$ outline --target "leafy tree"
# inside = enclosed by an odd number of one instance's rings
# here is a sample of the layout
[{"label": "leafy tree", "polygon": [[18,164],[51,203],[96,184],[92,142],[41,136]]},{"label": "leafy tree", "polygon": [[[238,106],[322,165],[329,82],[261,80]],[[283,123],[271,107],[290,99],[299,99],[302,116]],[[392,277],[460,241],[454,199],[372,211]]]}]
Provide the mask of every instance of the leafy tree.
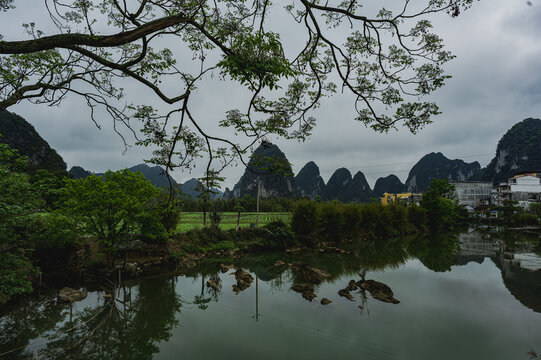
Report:
[{"label": "leafy tree", "polygon": [[27,159],[19,155],[16,150],[10,149],[8,145],[0,144],[0,305],[9,300],[12,296],[32,291],[30,277],[37,271],[26,256],[26,240],[32,217],[45,203],[38,197],[29,181],[29,175],[14,170],[20,170],[25,168],[27,164]]},{"label": "leafy tree", "polygon": [[97,238],[106,251],[110,264],[111,254],[115,255],[120,248],[125,248],[131,236],[140,233],[142,229],[142,225],[150,221],[160,225],[160,209],[154,200],[159,195],[160,190],[152,185],[140,172],[134,173],[125,169],[114,172],[108,171],[102,176],[91,175],[84,179],[68,179],[62,194],[62,204],[60,211],[65,214],[69,214],[74,220],[81,233],[91,235]]},{"label": "leafy tree", "polygon": [[[268,135],[303,140],[310,134],[316,123],[310,112],[320,106],[322,99],[335,93],[338,87],[353,95],[356,120],[377,131],[386,132],[401,124],[414,133],[427,124],[440,111],[435,103],[420,99],[441,87],[449,76],[444,73],[443,66],[454,57],[443,45],[443,40],[433,32],[429,17],[442,11],[456,17],[475,0],[445,0],[399,1],[390,9],[368,10],[361,1],[348,0],[332,5],[313,0],[301,0],[288,3],[281,9],[264,0],[229,0],[225,2],[136,0],[132,2],[113,0],[46,0],[44,10],[58,31],[46,34],[41,30],[42,24],[33,22],[23,25],[28,37],[24,39],[1,39],[0,44],[0,111],[23,101],[56,105],[68,97],[81,97],[91,108],[90,115],[94,121],[95,107],[103,107],[114,122],[130,127],[133,119],[142,121],[144,137],[139,144],[157,146],[152,162],[166,166],[166,173],[176,167],[192,168],[194,159],[208,151],[209,168],[214,159],[224,165],[243,155],[252,144]],[[238,139],[212,136],[189,107],[197,87],[213,71],[236,82],[250,92],[245,104],[227,111],[220,124],[248,137],[248,145],[239,145]],[[125,105],[124,99],[131,89],[118,81],[126,78],[155,95],[145,103]],[[295,22],[298,47],[283,49],[282,36],[287,35],[281,23],[270,19],[289,15]],[[0,9],[9,12],[15,5],[14,0],[1,0]],[[157,98],[168,106],[163,114],[152,107]],[[180,119],[174,128],[166,126],[176,114]],[[181,49],[193,52],[192,63]]]},{"label": "leafy tree", "polygon": [[427,225],[431,230],[435,231],[452,228],[458,220],[458,213],[456,205],[451,199],[454,193],[455,189],[454,185],[450,184],[447,179],[432,179],[428,190],[422,197],[420,204],[427,212]]},{"label": "leafy tree", "polygon": [[[222,177],[220,177],[218,172],[207,167],[207,170],[205,176],[199,180],[196,190],[198,193],[197,197],[201,200],[203,215],[203,226],[206,227],[206,218],[207,212],[209,208],[209,203],[212,196],[218,194],[217,189],[221,188],[220,187],[220,183],[225,179]],[[214,220],[219,220],[215,215]],[[217,211],[212,214],[216,215]]]},{"label": "leafy tree", "polygon": [[56,208],[56,202],[58,201],[60,189],[64,187],[63,177],[64,179],[64,174],[60,172],[52,172],[45,170],[39,169],[34,172],[31,176],[30,181],[38,194],[45,201],[47,209],[52,209]]}]

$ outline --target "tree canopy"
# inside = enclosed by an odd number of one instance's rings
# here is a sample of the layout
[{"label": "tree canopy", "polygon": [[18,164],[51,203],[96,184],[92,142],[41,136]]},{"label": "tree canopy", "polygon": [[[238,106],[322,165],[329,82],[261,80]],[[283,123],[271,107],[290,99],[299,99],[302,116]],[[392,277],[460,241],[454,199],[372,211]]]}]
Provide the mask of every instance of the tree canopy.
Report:
[{"label": "tree canopy", "polygon": [[[243,155],[252,144],[270,134],[301,141],[309,136],[316,122],[311,112],[321,105],[322,99],[339,91],[353,95],[356,120],[377,131],[387,132],[401,124],[414,133],[427,124],[439,112],[437,104],[421,99],[442,86],[448,77],[441,67],[454,56],[444,48],[443,40],[433,32],[430,17],[441,11],[455,17],[475,0],[433,0],[388,2],[389,8],[372,9],[373,5],[353,0],[326,2],[318,0],[299,0],[273,3],[268,0],[177,0],[173,1],[157,0],[45,0],[45,8],[56,30],[46,34],[39,21],[23,24],[28,36],[24,39],[0,39],[0,111],[23,101],[52,105],[58,104],[69,96],[83,97],[90,108],[90,116],[95,121],[96,108],[104,108],[116,125],[125,124],[139,139],[138,144],[157,146],[152,162],[163,165],[169,171],[177,167],[191,168],[195,158],[206,154],[208,161],[206,173],[214,173],[238,158],[244,163]],[[248,143],[210,133],[190,110],[190,102],[199,84],[214,75],[237,82],[251,92],[245,104],[236,104],[219,119],[220,124],[246,136]],[[125,77],[156,94],[145,103],[126,104],[124,99],[129,91],[122,88]],[[285,18],[280,11],[288,15],[297,28],[294,35],[302,41],[286,44]],[[0,10],[9,13],[16,6],[26,6],[14,0],[0,0]],[[138,126],[142,127],[142,134],[135,134]],[[166,107],[155,105],[159,99]],[[135,127],[133,120],[142,122]]]}]

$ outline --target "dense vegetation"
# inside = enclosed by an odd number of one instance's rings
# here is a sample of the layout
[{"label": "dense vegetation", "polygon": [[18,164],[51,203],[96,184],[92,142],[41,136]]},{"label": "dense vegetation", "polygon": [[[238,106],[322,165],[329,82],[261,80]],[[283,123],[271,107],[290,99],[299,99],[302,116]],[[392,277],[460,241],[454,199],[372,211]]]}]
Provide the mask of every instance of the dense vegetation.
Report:
[{"label": "dense vegetation", "polygon": [[[281,215],[267,219],[261,216],[260,228],[241,227],[241,214],[256,211],[256,200],[248,194],[239,199],[212,200],[207,197],[170,196],[169,192],[155,186],[140,173],[134,173],[128,169],[75,179],[65,177],[65,173],[29,170],[29,159],[2,143],[0,152],[0,303],[4,303],[14,296],[32,291],[36,274],[51,266],[65,267],[80,260],[77,269],[105,269],[105,274],[109,273],[107,269],[124,268],[129,253],[136,250],[143,256],[154,248],[168,253],[172,259],[189,254],[220,251],[281,250],[299,246],[320,247],[334,246],[344,242],[366,242],[418,233],[424,234],[449,230],[464,220],[465,215],[451,198],[454,188],[447,181],[434,179],[419,205],[396,203],[384,206],[377,202],[361,204],[306,199],[274,198],[261,199],[259,206],[260,212],[273,212]],[[181,223],[184,213],[205,210],[203,227],[185,231]],[[523,215],[515,207],[504,210],[514,222],[525,221]],[[91,258],[78,258],[76,253],[89,247],[95,252]],[[534,207],[534,216],[537,221],[541,211]],[[226,226],[220,226],[226,218]]]}]

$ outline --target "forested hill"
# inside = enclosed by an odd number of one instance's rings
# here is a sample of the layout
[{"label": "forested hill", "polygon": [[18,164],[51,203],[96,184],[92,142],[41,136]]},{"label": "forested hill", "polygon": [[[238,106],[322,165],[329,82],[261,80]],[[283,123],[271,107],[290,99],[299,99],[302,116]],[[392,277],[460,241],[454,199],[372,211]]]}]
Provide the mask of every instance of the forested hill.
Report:
[{"label": "forested hill", "polygon": [[433,152],[424,156],[412,167],[405,185],[408,191],[419,192],[425,192],[428,188],[431,178],[447,179],[453,181],[466,181],[481,169],[478,162],[467,163],[459,159],[451,160],[446,157],[440,152],[436,153]]},{"label": "forested hill", "polygon": [[253,153],[247,167],[243,175],[233,189],[224,193],[224,198],[234,197],[239,198],[247,194],[255,198],[257,195],[257,184],[258,178],[260,179],[261,193],[261,197],[293,197],[295,190],[295,181],[291,166],[285,155],[276,145],[264,141]]},{"label": "forested hill", "polygon": [[519,171],[541,171],[541,119],[528,118],[518,123],[508,130],[498,143],[495,156],[481,175],[481,180],[487,181],[491,181],[495,184],[505,181]]},{"label": "forested hill", "polygon": [[6,111],[0,111],[0,142],[7,144],[12,148],[18,150],[20,154],[27,156],[32,166],[37,169],[43,169],[51,171],[66,171],[66,164],[60,155],[53,149],[49,145],[38,133],[32,125],[19,115]]}]

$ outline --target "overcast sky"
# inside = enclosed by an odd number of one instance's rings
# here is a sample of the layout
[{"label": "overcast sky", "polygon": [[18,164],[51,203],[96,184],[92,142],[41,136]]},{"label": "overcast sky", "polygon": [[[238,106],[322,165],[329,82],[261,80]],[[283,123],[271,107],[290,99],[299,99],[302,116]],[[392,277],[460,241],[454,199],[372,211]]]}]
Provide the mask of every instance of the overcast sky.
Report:
[{"label": "overcast sky", "polygon": [[[355,121],[352,98],[338,94],[324,101],[320,109],[314,114],[318,120],[313,136],[304,143],[272,139],[286,155],[296,174],[310,159],[318,164],[325,182],[338,167],[347,167],[354,175],[358,170],[363,171],[372,187],[377,178],[394,173],[404,182],[412,166],[424,155],[430,152],[441,152],[450,159],[460,158],[468,162],[478,161],[484,167],[495,154],[497,142],[512,125],[528,117],[541,118],[541,0],[532,0],[530,4],[525,0],[481,0],[455,20],[444,14],[432,18],[438,34],[444,38],[446,46],[458,57],[446,66],[447,73],[454,77],[431,98],[437,102],[443,114],[434,119],[433,123],[414,136],[399,126],[399,132],[378,134]],[[90,120],[88,110],[79,99],[69,99],[57,107],[21,103],[8,109],[22,116],[34,125],[43,138],[64,158],[69,167],[78,165],[95,172],[132,166],[150,157],[150,149],[132,147],[123,155],[123,142],[111,129],[110,121],[106,118],[101,119],[102,129],[98,130]],[[227,81],[219,81],[214,78],[201,83],[192,103],[193,112],[216,134],[221,130],[214,124],[223,117],[224,111],[236,107],[235,103],[247,95],[243,90]],[[35,21],[41,29],[48,29],[42,0],[16,0],[17,9],[0,15],[2,22],[0,33],[8,40],[24,39],[21,23]],[[226,178],[224,186],[232,187],[239,179],[243,170],[238,166],[223,171]],[[178,171],[172,174],[179,183],[202,175],[203,166],[199,166],[191,173]],[[130,99],[148,99],[149,93],[133,88]],[[270,19],[275,31],[281,25],[280,19]],[[284,29],[288,30],[292,24],[284,23]]]}]

